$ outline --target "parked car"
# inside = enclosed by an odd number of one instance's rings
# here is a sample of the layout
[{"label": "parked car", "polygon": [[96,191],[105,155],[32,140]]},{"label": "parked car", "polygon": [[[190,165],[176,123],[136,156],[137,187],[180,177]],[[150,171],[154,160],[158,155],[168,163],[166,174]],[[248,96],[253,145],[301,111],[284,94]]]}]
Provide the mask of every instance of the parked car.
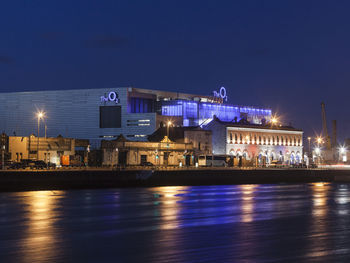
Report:
[{"label": "parked car", "polygon": [[275,160],[271,161],[271,162],[268,167],[282,167],[283,163],[282,161]]},{"label": "parked car", "polygon": [[14,162],[8,166],[8,169],[23,169],[23,164],[20,162]]},{"label": "parked car", "polygon": [[150,162],[147,161],[140,164],[143,166],[154,166],[154,164]]},{"label": "parked car", "polygon": [[293,164],[292,167],[295,168],[306,168],[306,164],[302,163],[297,163],[299,164]]},{"label": "parked car", "polygon": [[55,169],[56,168],[56,164],[51,162],[48,162],[47,165],[48,168],[51,169],[49,168]]},{"label": "parked car", "polygon": [[20,162],[21,166],[20,169],[22,169],[31,168],[35,166],[35,160],[27,159],[22,159]]},{"label": "parked car", "polygon": [[47,164],[45,162],[41,160],[36,160],[38,161],[34,161],[33,163],[34,164],[29,167],[32,169],[45,169],[47,168]]}]

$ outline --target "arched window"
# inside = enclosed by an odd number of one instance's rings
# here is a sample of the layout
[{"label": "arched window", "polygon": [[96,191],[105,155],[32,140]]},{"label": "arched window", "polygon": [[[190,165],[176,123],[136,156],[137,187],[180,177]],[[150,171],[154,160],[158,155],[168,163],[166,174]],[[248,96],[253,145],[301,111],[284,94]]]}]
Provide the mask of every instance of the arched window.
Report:
[{"label": "arched window", "polygon": [[263,136],[263,143],[266,144],[266,138],[267,137]]},{"label": "arched window", "polygon": [[257,137],[258,136],[254,135],[254,142],[257,143]]},{"label": "arched window", "polygon": [[230,140],[231,144],[232,142],[233,137],[232,139],[232,133],[230,133]]},{"label": "arched window", "polygon": [[237,134],[235,134],[235,141],[237,144]]},{"label": "arched window", "polygon": [[262,144],[261,136],[259,136],[259,143]]},{"label": "arched window", "polygon": [[240,134],[240,142],[241,144],[243,140],[242,139],[242,134]]},{"label": "arched window", "polygon": [[272,144],[275,144],[275,136],[273,136],[272,139]]},{"label": "arched window", "polygon": [[[277,144],[279,144],[279,136],[276,137],[277,140]],[[281,138],[282,140],[282,137]]]},{"label": "arched window", "polygon": [[283,146],[284,141],[283,136],[281,136],[281,143]]}]

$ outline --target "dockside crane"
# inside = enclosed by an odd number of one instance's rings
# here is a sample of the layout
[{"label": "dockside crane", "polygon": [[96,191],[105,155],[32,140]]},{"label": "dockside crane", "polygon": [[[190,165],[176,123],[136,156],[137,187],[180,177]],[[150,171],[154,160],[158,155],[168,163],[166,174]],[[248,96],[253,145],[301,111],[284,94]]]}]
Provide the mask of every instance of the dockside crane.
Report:
[{"label": "dockside crane", "polygon": [[328,133],[327,124],[325,108],[325,103],[323,102],[321,102],[322,118],[323,136],[324,134],[325,139],[325,143],[327,150],[330,150],[331,148],[331,139]]}]

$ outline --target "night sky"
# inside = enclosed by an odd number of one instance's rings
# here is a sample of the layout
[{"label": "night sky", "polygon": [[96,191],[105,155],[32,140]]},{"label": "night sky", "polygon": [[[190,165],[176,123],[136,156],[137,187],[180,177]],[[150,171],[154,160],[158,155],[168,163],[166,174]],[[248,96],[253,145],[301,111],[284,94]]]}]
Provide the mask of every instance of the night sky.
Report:
[{"label": "night sky", "polygon": [[321,115],[320,102],[325,100],[330,131],[332,119],[337,119],[340,138],[350,137],[350,115],[347,109],[350,91],[350,1],[202,1],[169,1],[165,0],[155,1],[95,1],[85,0],[77,1],[18,0],[2,2],[0,10],[0,87],[2,91],[18,91],[99,88],[130,86],[138,88],[165,90],[207,95],[223,86],[227,88],[230,104],[268,106],[280,114],[284,122],[305,130],[307,137],[321,131]]}]

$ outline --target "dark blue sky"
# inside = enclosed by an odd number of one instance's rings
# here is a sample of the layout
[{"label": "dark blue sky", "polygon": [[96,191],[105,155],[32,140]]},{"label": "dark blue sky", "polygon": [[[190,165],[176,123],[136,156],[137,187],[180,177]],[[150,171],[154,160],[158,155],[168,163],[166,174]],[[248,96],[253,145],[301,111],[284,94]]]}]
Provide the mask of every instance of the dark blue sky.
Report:
[{"label": "dark blue sky", "polygon": [[2,91],[17,91],[111,87],[116,86],[133,86],[139,88],[168,90],[203,94],[207,94],[223,85],[227,88],[230,102],[234,104],[269,106],[280,113],[285,121],[305,130],[307,136],[321,129],[321,118],[320,101],[325,100],[328,120],[337,119],[339,136],[350,137],[350,116],[348,111],[350,76],[350,1],[344,1],[180,1],[102,1],[68,1],[24,0],[18,1],[3,1],[0,10],[0,86]]}]

